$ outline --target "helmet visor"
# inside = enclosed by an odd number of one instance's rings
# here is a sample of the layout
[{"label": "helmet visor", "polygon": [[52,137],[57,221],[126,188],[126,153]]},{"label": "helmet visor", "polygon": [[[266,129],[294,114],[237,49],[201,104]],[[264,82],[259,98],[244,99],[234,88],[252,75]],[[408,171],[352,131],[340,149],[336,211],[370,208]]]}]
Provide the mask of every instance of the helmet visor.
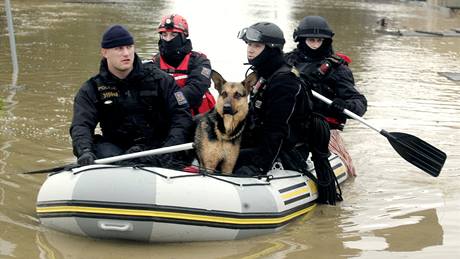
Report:
[{"label": "helmet visor", "polygon": [[253,28],[249,27],[241,30],[238,34],[238,39],[241,39],[247,42],[258,42],[271,45],[284,45],[285,41],[284,38],[274,37],[266,35],[265,35],[261,32]]},{"label": "helmet visor", "polygon": [[261,32],[252,28],[245,28],[240,31],[239,32],[237,37],[240,39],[247,41],[259,42],[263,42],[263,36]]}]

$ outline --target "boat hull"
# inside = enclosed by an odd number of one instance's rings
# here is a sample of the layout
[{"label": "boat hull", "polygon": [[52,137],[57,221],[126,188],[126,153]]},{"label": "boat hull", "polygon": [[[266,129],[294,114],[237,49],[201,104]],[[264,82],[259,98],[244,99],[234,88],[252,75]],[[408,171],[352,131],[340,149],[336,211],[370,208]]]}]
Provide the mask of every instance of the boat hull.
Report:
[{"label": "boat hull", "polygon": [[[37,215],[43,225],[60,231],[97,238],[126,239],[154,242],[174,242],[242,239],[254,236],[276,232],[293,220],[312,211],[316,207],[317,190],[314,181],[294,171],[273,169],[264,177],[259,179],[230,176],[204,175],[153,167],[138,168],[103,165],[91,165],[49,176],[41,188],[37,200]],[[346,168],[337,156],[333,155],[329,158],[339,181],[343,182],[347,177]]]}]

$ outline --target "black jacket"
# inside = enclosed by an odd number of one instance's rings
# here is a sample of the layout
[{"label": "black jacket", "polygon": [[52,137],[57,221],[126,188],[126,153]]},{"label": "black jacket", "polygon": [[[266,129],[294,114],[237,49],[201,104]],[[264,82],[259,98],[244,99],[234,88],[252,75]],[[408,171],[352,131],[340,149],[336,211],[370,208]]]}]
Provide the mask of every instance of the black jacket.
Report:
[{"label": "black jacket", "polygon": [[251,95],[248,123],[244,133],[242,147],[249,147],[257,149],[252,160],[256,166],[264,171],[268,171],[277,158],[281,151],[287,151],[293,148],[297,143],[304,142],[306,137],[304,127],[310,112],[308,106],[309,100],[297,76],[291,72],[291,66],[287,65],[281,56],[279,59],[273,57],[270,63],[258,68],[254,68],[258,75],[268,80],[255,94]]},{"label": "black jacket", "polygon": [[[209,59],[203,54],[195,51],[191,51],[191,54],[187,73],[188,77],[185,86],[181,88],[192,110],[197,110],[200,106],[203,100],[203,96],[210,86],[211,82],[211,65]],[[160,54],[156,54],[153,58],[154,63],[160,68]]]},{"label": "black jacket", "polygon": [[158,69],[151,62],[143,64],[137,55],[135,54],[134,67],[131,73],[124,79],[120,79],[112,75],[107,68],[107,61],[102,59],[99,74],[86,81],[77,93],[74,102],[74,112],[70,132],[75,155],[79,156],[84,151],[93,151],[95,126],[99,123],[105,140],[126,149],[134,145],[142,144],[150,148],[175,145],[187,142],[191,140],[192,120],[187,101],[173,79],[169,75]]},{"label": "black jacket", "polygon": [[[343,60],[340,60],[340,57],[334,56],[334,59],[330,58],[333,54],[326,57],[314,58],[309,57],[298,49],[295,49],[284,56],[289,64],[294,66],[303,74],[307,76],[308,83],[313,87],[312,89],[332,100],[338,97],[346,102],[346,108],[359,116],[363,116],[367,109],[367,101],[364,95],[363,95],[356,89],[353,75],[351,71]],[[345,123],[346,119],[346,115],[333,113],[327,105],[320,100],[313,98],[314,108],[315,111],[327,117],[332,117],[338,119],[341,123]],[[337,61],[337,63],[332,62],[333,63],[330,71],[322,78],[309,76],[312,72],[316,72],[321,64],[327,58]]]}]

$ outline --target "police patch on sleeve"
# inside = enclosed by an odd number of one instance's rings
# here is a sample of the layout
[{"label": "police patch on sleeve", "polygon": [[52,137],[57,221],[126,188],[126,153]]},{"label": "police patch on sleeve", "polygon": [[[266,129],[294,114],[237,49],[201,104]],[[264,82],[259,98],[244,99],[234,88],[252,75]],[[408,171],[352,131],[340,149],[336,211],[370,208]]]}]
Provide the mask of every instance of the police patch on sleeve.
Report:
[{"label": "police patch on sleeve", "polygon": [[187,101],[183,93],[179,91],[174,93],[176,100],[179,105],[182,105],[187,104]]},{"label": "police patch on sleeve", "polygon": [[201,73],[202,75],[209,79],[211,75],[211,69],[204,67],[203,66]]}]

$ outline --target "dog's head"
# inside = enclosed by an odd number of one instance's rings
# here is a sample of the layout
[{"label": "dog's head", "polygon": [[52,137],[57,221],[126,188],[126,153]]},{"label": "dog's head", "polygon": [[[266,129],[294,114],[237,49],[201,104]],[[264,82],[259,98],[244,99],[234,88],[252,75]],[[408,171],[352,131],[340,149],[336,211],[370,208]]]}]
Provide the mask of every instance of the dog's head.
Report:
[{"label": "dog's head", "polygon": [[247,98],[252,88],[257,82],[257,77],[255,73],[251,73],[246,79],[241,82],[227,82],[217,71],[213,70],[212,73],[212,80],[213,80],[215,89],[218,91],[219,95],[216,105],[216,110],[223,118],[225,115],[230,116],[236,116],[241,117],[240,120],[244,118],[247,114],[248,110],[248,102]]}]

